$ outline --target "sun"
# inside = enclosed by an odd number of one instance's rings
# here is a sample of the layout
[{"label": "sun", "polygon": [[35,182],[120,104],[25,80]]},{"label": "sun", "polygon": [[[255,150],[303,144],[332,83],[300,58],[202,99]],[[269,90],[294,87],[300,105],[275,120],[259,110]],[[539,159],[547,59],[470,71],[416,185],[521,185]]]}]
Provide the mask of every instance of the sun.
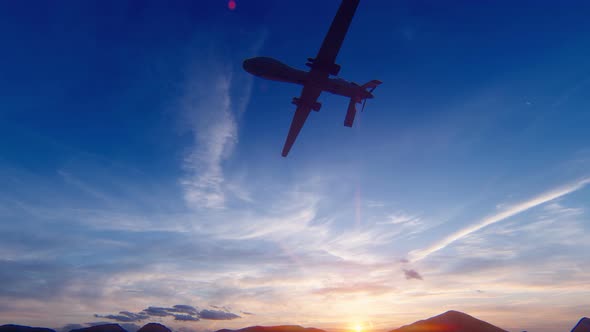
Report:
[{"label": "sun", "polygon": [[354,327],[354,332],[363,332],[363,329],[361,324],[356,324]]}]

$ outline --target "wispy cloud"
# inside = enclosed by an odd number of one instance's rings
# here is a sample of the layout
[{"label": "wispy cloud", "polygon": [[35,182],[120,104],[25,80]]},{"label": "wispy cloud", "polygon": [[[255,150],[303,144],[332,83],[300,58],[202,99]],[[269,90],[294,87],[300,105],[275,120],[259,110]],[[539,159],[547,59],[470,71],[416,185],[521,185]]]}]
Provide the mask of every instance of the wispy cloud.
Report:
[{"label": "wispy cloud", "polygon": [[[234,63],[236,59],[229,61],[224,61],[209,56],[196,62],[197,67],[190,71],[192,75],[188,81],[186,92],[182,99],[181,104],[183,116],[187,120],[189,129],[193,139],[193,145],[185,157],[183,166],[187,174],[181,179],[181,183],[184,188],[185,199],[189,206],[195,208],[210,208],[217,209],[224,208],[229,195],[248,202],[252,200],[248,192],[239,184],[228,180],[223,168],[223,162],[231,156],[238,139],[238,119],[245,111],[249,102],[253,83],[253,77],[243,72],[240,68],[236,69],[225,63]],[[263,31],[250,41],[248,54],[256,54],[265,42],[267,33]]]},{"label": "wispy cloud", "polygon": [[379,294],[388,293],[394,290],[394,287],[378,282],[379,283],[371,282],[365,282],[361,283],[344,283],[331,286],[327,287],[320,288],[313,291],[314,294],[325,295],[338,295],[360,293],[375,295]]},{"label": "wispy cloud", "polygon": [[70,173],[63,170],[58,170],[57,172],[63,179],[67,183],[73,185],[83,192],[108,203],[112,203],[112,199],[107,195],[101,192],[92,186],[78,179]]},{"label": "wispy cloud", "polygon": [[433,253],[443,249],[458,240],[489,225],[496,223],[535,207],[566,195],[581,189],[590,183],[590,178],[584,178],[564,186],[544,193],[526,201],[513,205],[498,213],[485,218],[446,237],[440,241],[429,247],[421,250],[417,250],[410,253],[410,257],[412,261],[422,260]]},{"label": "wispy cloud", "polygon": [[420,273],[415,270],[411,269],[405,269],[403,270],[404,272],[405,278],[409,280],[412,279],[423,280],[423,278],[420,274]]},{"label": "wispy cloud", "polygon": [[237,139],[237,125],[232,109],[230,94],[231,72],[221,69],[220,71],[209,76],[198,75],[197,79],[189,85],[189,91],[185,97],[184,106],[184,111],[190,123],[190,129],[193,136],[195,147],[185,156],[184,167],[187,173],[181,182],[185,192],[185,199],[190,206],[200,208],[220,208],[224,206],[225,198],[223,187],[224,181],[222,162],[230,156]]},{"label": "wispy cloud", "polygon": [[393,214],[389,216],[388,217],[386,221],[378,222],[378,224],[393,224],[393,225],[409,223],[414,224],[416,224],[420,223],[420,218],[416,216],[406,214],[402,213],[397,213],[399,214]]},{"label": "wispy cloud", "polygon": [[[295,234],[307,234],[307,242],[311,237],[317,238],[326,231],[326,225],[312,223],[316,218],[321,199],[320,195],[314,192],[315,184],[299,184],[295,187],[268,200],[265,211],[257,211],[253,208],[239,210],[219,212],[215,211],[207,215],[208,219],[214,221],[203,226],[201,231],[217,238],[236,240],[246,240],[266,238],[274,240],[286,238],[292,240],[298,239]],[[232,220],[231,224],[223,221],[224,220]]]}]

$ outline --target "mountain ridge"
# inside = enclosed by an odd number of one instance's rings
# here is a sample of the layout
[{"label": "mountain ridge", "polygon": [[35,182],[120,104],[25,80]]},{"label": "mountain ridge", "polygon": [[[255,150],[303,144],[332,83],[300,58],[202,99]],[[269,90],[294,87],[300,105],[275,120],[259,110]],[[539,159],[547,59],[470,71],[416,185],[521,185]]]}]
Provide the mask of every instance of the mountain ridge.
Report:
[{"label": "mountain ridge", "polygon": [[509,332],[482,320],[480,320],[465,313],[454,310],[451,310],[424,320],[420,320],[391,331],[389,332]]},{"label": "mountain ridge", "polygon": [[582,317],[584,318],[581,318],[571,331],[572,332],[590,332],[590,318],[586,317]]},{"label": "mountain ridge", "polygon": [[[388,332],[509,332],[482,320],[481,320],[462,312],[454,310],[450,310],[441,314],[400,327]],[[288,325],[266,326],[255,325],[238,329],[221,329],[214,332],[326,332],[326,330],[310,327],[304,327],[297,325]],[[42,327],[34,327],[12,324],[0,325],[0,332],[46,332],[67,331],[63,329],[54,329]],[[83,328],[73,329],[69,332],[128,332],[118,324],[114,323],[112,324],[104,324]],[[169,328],[159,323],[147,323],[137,332],[172,332]],[[590,332],[590,318],[586,317],[582,317],[570,332]]]}]

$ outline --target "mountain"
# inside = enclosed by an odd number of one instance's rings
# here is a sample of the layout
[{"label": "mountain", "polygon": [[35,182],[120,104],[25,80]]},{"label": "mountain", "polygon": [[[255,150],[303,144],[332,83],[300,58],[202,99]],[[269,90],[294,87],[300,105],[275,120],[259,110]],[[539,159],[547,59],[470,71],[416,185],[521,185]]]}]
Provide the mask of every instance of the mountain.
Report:
[{"label": "mountain", "polygon": [[74,329],[69,332],[127,332],[126,330],[122,328],[119,324],[105,324],[101,325],[98,325],[85,328],[75,329]]},{"label": "mountain", "polygon": [[0,332],[54,332],[56,331],[48,328],[34,327],[10,324],[6,324],[8,325],[4,325],[0,326]]},{"label": "mountain", "polygon": [[590,332],[590,318],[586,317],[585,317],[581,319],[580,320],[576,325],[571,331],[572,332]]},{"label": "mountain", "polygon": [[253,326],[240,329],[236,330],[224,329],[216,331],[218,332],[326,332],[320,329],[314,328],[306,328],[296,325],[283,325],[281,326]]},{"label": "mountain", "polygon": [[148,323],[139,329],[137,332],[171,332],[171,330],[165,326],[161,324],[157,323]]},{"label": "mountain", "polygon": [[507,331],[483,321],[461,312],[451,310],[439,315],[407,325],[401,327],[390,332],[507,332]]}]

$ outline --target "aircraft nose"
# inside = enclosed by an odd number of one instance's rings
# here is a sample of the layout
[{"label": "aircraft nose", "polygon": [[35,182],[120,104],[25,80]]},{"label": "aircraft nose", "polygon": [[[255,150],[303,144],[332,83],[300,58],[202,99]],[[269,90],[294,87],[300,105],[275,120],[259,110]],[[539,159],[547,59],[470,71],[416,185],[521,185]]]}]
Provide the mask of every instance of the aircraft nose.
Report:
[{"label": "aircraft nose", "polygon": [[250,58],[243,61],[243,66],[244,70],[250,73],[253,73],[254,69],[254,59]]}]

